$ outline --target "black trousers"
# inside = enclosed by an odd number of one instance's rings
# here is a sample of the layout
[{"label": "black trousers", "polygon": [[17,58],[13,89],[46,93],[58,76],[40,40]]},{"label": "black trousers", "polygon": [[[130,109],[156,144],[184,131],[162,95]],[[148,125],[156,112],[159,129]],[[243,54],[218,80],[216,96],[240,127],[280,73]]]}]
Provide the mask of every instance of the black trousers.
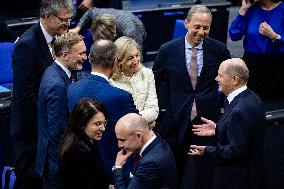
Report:
[{"label": "black trousers", "polygon": [[[22,143],[20,140],[17,140],[13,139],[13,144],[14,146],[18,146],[15,152],[14,151],[15,157],[15,168],[16,180],[13,189],[41,189],[42,187],[42,180],[35,174],[34,169],[35,160],[36,154],[36,145]],[[19,148],[20,145],[21,148]]]}]

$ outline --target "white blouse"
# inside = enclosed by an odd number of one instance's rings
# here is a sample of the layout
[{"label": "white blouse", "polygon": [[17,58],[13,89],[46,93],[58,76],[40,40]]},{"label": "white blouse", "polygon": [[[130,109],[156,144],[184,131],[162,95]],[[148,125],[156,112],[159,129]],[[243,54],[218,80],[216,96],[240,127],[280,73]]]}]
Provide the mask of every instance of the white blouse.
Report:
[{"label": "white blouse", "polygon": [[110,79],[110,83],[114,86],[122,89],[127,91],[132,94],[134,102],[134,103],[142,116],[148,123],[148,124],[153,122],[157,119],[159,110],[158,106],[158,102],[155,85],[154,75],[152,71],[152,70],[149,69],[144,67],[131,77],[128,77],[123,74],[120,78],[114,81],[115,80]]}]

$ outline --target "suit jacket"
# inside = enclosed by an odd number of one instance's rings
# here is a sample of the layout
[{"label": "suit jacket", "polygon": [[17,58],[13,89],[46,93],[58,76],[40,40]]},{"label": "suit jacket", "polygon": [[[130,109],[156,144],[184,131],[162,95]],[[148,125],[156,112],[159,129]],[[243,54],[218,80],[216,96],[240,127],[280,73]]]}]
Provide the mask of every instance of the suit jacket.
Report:
[{"label": "suit jacket", "polygon": [[176,172],[176,168],[175,161],[172,151],[169,145],[161,137],[157,136],[157,138],[146,147],[142,154],[142,157],[134,169],[133,173],[133,177],[128,186],[123,174],[122,169],[116,169],[113,171],[114,175],[115,189],[158,189],[162,188],[173,189],[177,188]]},{"label": "suit jacket", "polygon": [[77,144],[74,142],[67,151],[66,151],[61,159],[59,167],[61,177],[62,189],[78,189],[80,188],[85,189],[107,189],[110,183],[108,178],[100,156],[100,152],[99,147],[96,141],[90,142],[90,139],[86,135],[82,133],[76,135]]},{"label": "suit jacket", "polygon": [[160,114],[157,121],[156,130],[173,147],[180,146],[183,142],[185,138],[185,134],[190,121],[190,114],[194,98],[196,102],[198,117],[206,117],[218,121],[220,114],[220,106],[218,99],[217,91],[218,87],[215,78],[217,74],[220,63],[231,57],[229,52],[224,44],[208,37],[203,41],[203,67],[200,75],[198,79],[195,92],[193,89],[186,65],[185,52],[185,41],[184,37],[182,37],[162,45],[156,58],[153,68],[156,84],[160,110]]},{"label": "suit jacket", "polygon": [[35,147],[37,140],[37,100],[39,87],[42,75],[47,67],[53,63],[53,59],[39,24],[38,22],[25,32],[23,34],[19,39],[15,46],[13,57],[13,95],[11,103],[11,126],[10,131],[12,136],[18,143],[14,145],[15,151],[16,159],[24,152],[31,148],[34,153],[36,149]]},{"label": "suit jacket", "polygon": [[247,189],[258,188],[259,186],[263,164],[262,163],[262,157],[263,139],[265,124],[265,115],[264,108],[260,99],[251,90],[247,89],[236,96],[226,109],[216,127],[216,134],[218,137],[218,147],[210,146],[205,147],[205,154],[216,158],[216,166],[213,181],[213,188],[223,189],[232,188],[238,188]]},{"label": "suit jacket", "polygon": [[54,62],[51,66],[47,68],[42,78],[39,91],[38,100],[38,141],[37,146],[36,167],[36,171],[41,177],[45,168],[48,168],[49,173],[57,173],[58,167],[58,152],[59,144],[67,124],[69,117],[68,103],[67,96],[67,87],[71,82],[67,75],[64,71],[58,64]]},{"label": "suit jacket", "polygon": [[72,110],[75,105],[80,99],[85,98],[91,98],[100,101],[106,108],[108,114],[107,118],[108,122],[107,121],[106,129],[104,133],[101,141],[102,153],[102,157],[109,176],[111,176],[111,169],[115,162],[117,151],[118,153],[118,146],[116,136],[114,131],[116,122],[124,115],[131,112],[138,113],[138,110],[136,110],[131,94],[125,91],[110,85],[107,80],[99,76],[94,75],[90,74],[87,78],[79,80],[78,82],[71,84],[68,88],[68,99],[69,109]]}]

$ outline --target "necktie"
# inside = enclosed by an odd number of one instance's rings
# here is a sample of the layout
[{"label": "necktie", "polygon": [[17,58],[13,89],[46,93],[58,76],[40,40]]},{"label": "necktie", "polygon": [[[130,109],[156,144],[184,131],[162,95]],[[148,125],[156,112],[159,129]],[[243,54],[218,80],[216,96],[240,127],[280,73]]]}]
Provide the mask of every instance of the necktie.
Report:
[{"label": "necktie", "polygon": [[142,157],[138,154],[136,155],[134,155],[133,158],[133,171],[135,169],[138,163]]},{"label": "necktie", "polygon": [[53,47],[55,39],[55,37],[53,37],[52,41],[48,44],[50,44],[50,51],[53,58],[55,61],[55,56],[53,52]]},{"label": "necktie", "polygon": [[224,112],[226,110],[229,104],[229,100],[228,102],[227,97],[224,102]]},{"label": "necktie", "polygon": [[197,48],[192,47],[194,48],[192,48],[192,53],[190,61],[190,65],[188,69],[189,74],[191,81],[193,89],[195,90],[196,88],[197,81],[198,77],[198,73],[197,58]]},{"label": "necktie", "polygon": [[[197,58],[197,48],[192,47],[192,53],[188,70],[191,81],[192,86],[195,91],[196,87],[198,77],[198,73]],[[191,111],[190,120],[193,120],[197,115],[197,111],[196,106],[195,99],[194,99]]]}]

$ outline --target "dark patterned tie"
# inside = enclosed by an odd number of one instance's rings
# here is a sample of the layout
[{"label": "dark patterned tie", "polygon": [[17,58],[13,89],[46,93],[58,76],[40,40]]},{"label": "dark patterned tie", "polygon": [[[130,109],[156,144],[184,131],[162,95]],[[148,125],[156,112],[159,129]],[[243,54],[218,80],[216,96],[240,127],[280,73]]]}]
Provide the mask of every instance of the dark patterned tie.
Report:
[{"label": "dark patterned tie", "polygon": [[228,102],[227,97],[224,102],[224,111],[228,108],[229,104],[229,100]]},{"label": "dark patterned tie", "polygon": [[[198,73],[197,56],[197,48],[192,47],[192,52],[191,56],[190,63],[188,70],[191,81],[192,86],[195,91],[196,87],[198,77]],[[196,106],[195,99],[194,99],[191,111],[190,120],[193,120],[197,115],[197,111]]]}]

